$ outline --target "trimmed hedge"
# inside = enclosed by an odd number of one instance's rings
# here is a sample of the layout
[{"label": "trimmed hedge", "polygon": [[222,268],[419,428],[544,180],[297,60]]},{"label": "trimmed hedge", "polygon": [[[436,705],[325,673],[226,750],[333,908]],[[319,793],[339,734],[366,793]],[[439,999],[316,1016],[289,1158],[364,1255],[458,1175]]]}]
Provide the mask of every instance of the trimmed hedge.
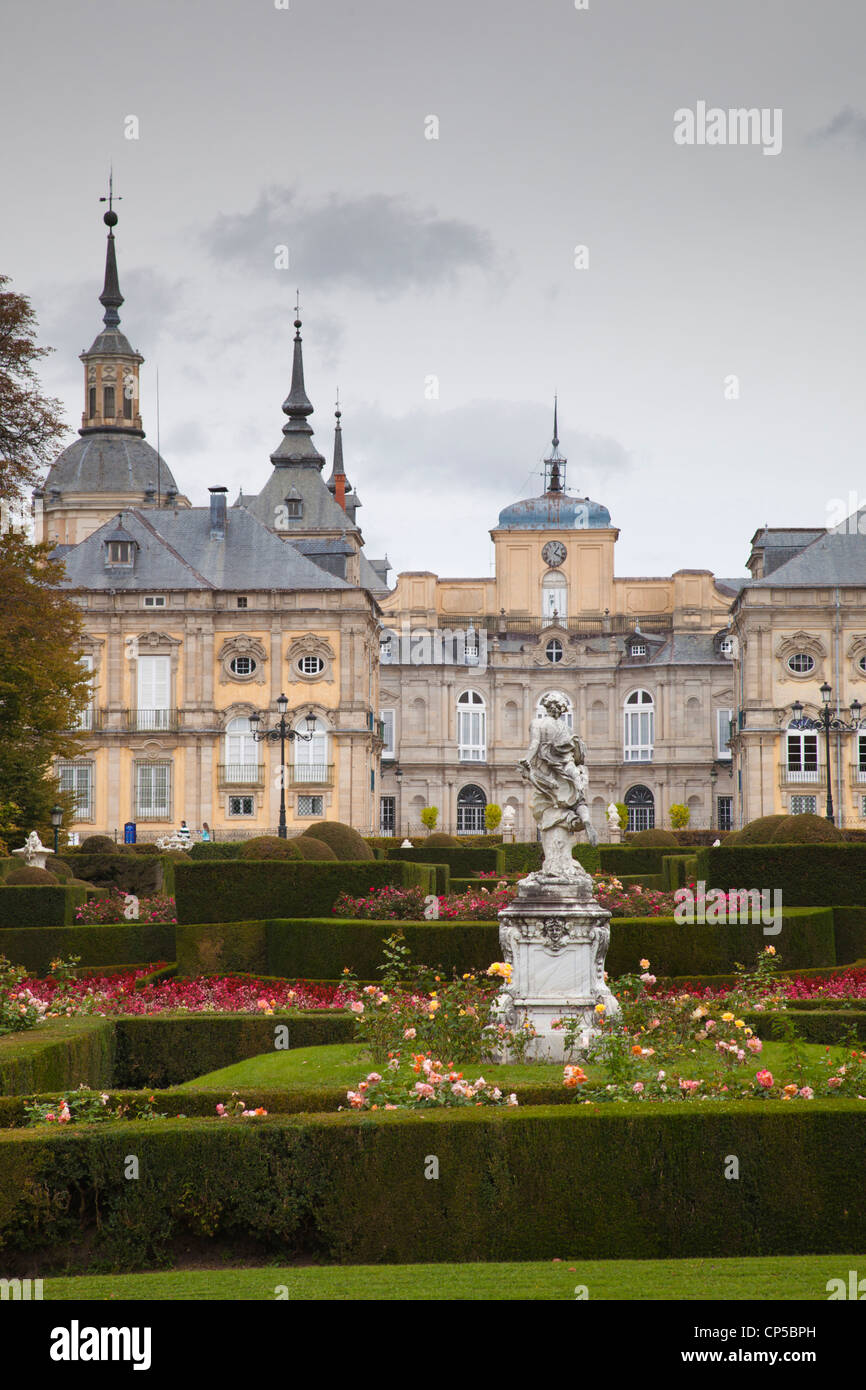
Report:
[{"label": "trimmed hedge", "polygon": [[[87,901],[88,891],[85,887],[59,884],[8,886],[0,883],[0,929],[4,929],[4,942],[6,929],[27,928],[71,925],[75,919],[75,908]],[[4,947],[3,953],[8,954]]]},{"label": "trimmed hedge", "polygon": [[697,876],[711,888],[733,889],[742,888],[781,889],[785,906],[846,906],[866,902],[866,844],[844,842],[794,845],[741,845],[699,850],[697,856]]},{"label": "trimmed hedge", "polygon": [[[40,1271],[84,1269],[89,1264],[130,1269],[165,1263],[181,1246],[208,1241],[216,1253],[254,1246],[286,1260],[306,1258],[341,1263],[549,1260],[567,1251],[577,1257],[643,1259],[857,1252],[866,1244],[866,1206],[862,1201],[862,1157],[866,1120],[860,1101],[815,1101],[801,1106],[763,1101],[591,1107],[565,1105],[519,1109],[278,1116],[244,1124],[201,1119],[105,1124],[88,1131],[6,1130],[0,1137],[0,1240],[7,1274],[25,1273],[37,1257]],[[140,1160],[140,1181],[125,1180],[125,1160],[132,1150]],[[725,1181],[725,1158],[733,1152],[739,1157],[740,1181]],[[439,1159],[439,1181],[427,1182],[424,1175],[430,1153]]]},{"label": "trimmed hedge", "polygon": [[52,959],[59,957],[81,956],[81,966],[91,967],[115,965],[128,966],[147,964],[160,960],[174,961],[176,952],[174,923],[157,923],[126,922],[118,924],[81,925],[62,927],[34,927],[18,930],[8,929],[0,933],[0,952],[13,962],[39,975],[45,975]]},{"label": "trimmed hedge", "polygon": [[23,1094],[76,1087],[83,1084],[93,1088],[101,1088],[111,1083],[114,1063],[114,1027],[111,1020],[92,1016],[80,1016],[75,1018],[53,1020],[33,1029],[0,1037],[0,1095]]},{"label": "trimmed hedge", "polygon": [[[866,1041],[866,1011],[861,1011],[832,1008],[832,1001],[824,1000],[815,1002],[822,1004],[821,1008],[794,1010],[794,1023],[798,1040],[805,1042],[827,1045],[842,1042],[853,1032],[858,1039]],[[778,1036],[773,1026],[775,1015],[771,1012],[749,1012],[744,1015],[745,1021],[759,1037],[765,1040],[773,1040]]]},{"label": "trimmed hedge", "polygon": [[[401,929],[415,963],[441,967],[446,974],[485,969],[501,956],[498,922],[419,922],[343,919],[330,917],[221,924],[179,925],[176,932],[178,973],[187,976],[218,971],[261,973],[292,979],[338,980],[347,966],[362,980],[378,978],[384,940]],[[669,917],[613,918],[606,968],[612,977],[633,971],[641,958],[649,957],[655,975],[676,976],[732,973],[736,962],[750,963],[771,940],[783,955],[786,966],[793,968],[836,965],[831,909],[793,909],[784,914],[780,935],[766,938],[761,924],[686,926]]]},{"label": "trimmed hedge", "polygon": [[433,874],[428,865],[379,861],[237,861],[183,863],[176,866],[176,894],[178,923],[190,923],[264,920],[274,917],[306,917],[329,914],[340,893],[347,892],[354,896],[366,896],[371,888],[392,884],[404,887],[420,886],[425,893],[432,892]]},{"label": "trimmed hedge", "polygon": [[614,918],[611,923],[611,941],[605,967],[612,977],[634,970],[639,959],[650,958],[652,971],[658,976],[708,975],[731,973],[737,962],[750,964],[767,944],[775,945],[788,968],[834,966],[836,961],[832,911],[828,908],[794,908],[783,912],[781,932],[773,937],[765,936],[761,924],[727,925],[680,925],[672,917]]},{"label": "trimmed hedge", "polygon": [[856,961],[862,961],[866,955],[866,906],[834,906],[833,911],[837,962],[850,964]]},{"label": "trimmed hedge", "polygon": [[692,863],[695,857],[682,854],[674,855],[665,855],[662,860],[661,876],[663,888],[668,891],[673,891],[680,887],[686,886],[691,880],[687,867]]},{"label": "trimmed hedge", "polygon": [[165,1014],[115,1018],[115,1052],[114,1077],[116,1086],[162,1088],[182,1083],[243,1060],[274,1051],[277,1026],[287,1026],[289,1048],[350,1043],[355,1037],[354,1019],[345,1011],[313,1011],[306,1013],[287,1011],[270,1016],[242,1014],[218,1015]]},{"label": "trimmed hedge", "polygon": [[194,860],[229,859],[239,859],[245,841],[206,841],[193,843],[188,852],[190,859]]},{"label": "trimmed hedge", "polygon": [[664,858],[675,854],[676,850],[669,846],[637,846],[633,848],[626,845],[599,845],[598,850],[601,872],[619,877],[640,874],[662,874]]},{"label": "trimmed hedge", "polygon": [[462,877],[469,877],[481,871],[501,871],[504,867],[502,852],[497,847],[483,848],[468,848],[458,847],[452,848],[438,845],[427,848],[423,846],[411,849],[403,849],[398,845],[390,850],[386,850],[386,859],[418,864],[428,864],[447,865],[451,874]]},{"label": "trimmed hedge", "polygon": [[68,851],[63,856],[71,867],[76,878],[86,880],[100,887],[116,887],[121,891],[147,897],[156,894],[175,895],[174,862],[170,856],[156,852],[150,854],[134,853],[127,849],[108,853],[90,854]]}]

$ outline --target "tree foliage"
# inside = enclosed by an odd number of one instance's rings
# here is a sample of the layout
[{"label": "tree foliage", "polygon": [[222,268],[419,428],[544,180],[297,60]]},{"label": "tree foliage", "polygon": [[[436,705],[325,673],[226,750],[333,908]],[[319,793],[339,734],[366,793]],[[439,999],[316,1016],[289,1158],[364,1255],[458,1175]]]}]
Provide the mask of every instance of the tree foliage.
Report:
[{"label": "tree foliage", "polygon": [[63,578],[62,562],[49,558],[49,545],[34,546],[19,532],[11,529],[0,536],[0,833],[12,841],[35,828],[49,832],[49,810],[58,797],[57,782],[50,776],[53,757],[72,756],[81,751],[81,734],[72,733],[89,698],[89,677],[80,662],[81,613],[70,596],[57,587]]},{"label": "tree foliage", "polygon": [[60,401],[42,395],[35,364],[51,352],[50,348],[37,345],[35,314],[27,298],[8,289],[9,277],[0,275],[0,503],[22,502],[27,488],[34,486],[40,479],[41,470],[50,466],[66,428],[62,420]]}]

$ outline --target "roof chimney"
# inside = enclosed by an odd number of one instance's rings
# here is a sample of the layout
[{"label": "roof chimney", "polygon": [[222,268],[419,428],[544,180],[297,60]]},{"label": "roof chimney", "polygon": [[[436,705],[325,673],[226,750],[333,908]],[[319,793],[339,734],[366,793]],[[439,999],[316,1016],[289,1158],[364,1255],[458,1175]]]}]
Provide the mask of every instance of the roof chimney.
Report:
[{"label": "roof chimney", "polygon": [[227,488],[223,486],[209,487],[210,499],[210,539],[215,540],[221,540],[225,539],[227,510]]}]

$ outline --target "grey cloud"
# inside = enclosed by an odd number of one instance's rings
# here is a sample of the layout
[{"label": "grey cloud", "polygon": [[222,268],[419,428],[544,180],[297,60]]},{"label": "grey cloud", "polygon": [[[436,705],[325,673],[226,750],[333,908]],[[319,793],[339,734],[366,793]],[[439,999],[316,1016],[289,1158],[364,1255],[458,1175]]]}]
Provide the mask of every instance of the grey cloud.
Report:
[{"label": "grey cloud", "polygon": [[225,215],[215,219],[205,237],[215,258],[268,274],[273,271],[276,245],[288,245],[291,271],[308,281],[361,288],[384,300],[407,291],[453,284],[462,271],[491,269],[495,259],[492,241],[486,232],[466,221],[441,217],[432,209],[421,209],[405,198],[381,194],[345,198],[334,195],[315,203],[302,201],[292,189],[273,187],[263,192],[256,207],[247,212]]},{"label": "grey cloud", "polygon": [[850,107],[846,107],[841,110],[824,126],[814,132],[811,138],[814,143],[821,143],[846,141],[859,146],[866,146],[866,115]]}]

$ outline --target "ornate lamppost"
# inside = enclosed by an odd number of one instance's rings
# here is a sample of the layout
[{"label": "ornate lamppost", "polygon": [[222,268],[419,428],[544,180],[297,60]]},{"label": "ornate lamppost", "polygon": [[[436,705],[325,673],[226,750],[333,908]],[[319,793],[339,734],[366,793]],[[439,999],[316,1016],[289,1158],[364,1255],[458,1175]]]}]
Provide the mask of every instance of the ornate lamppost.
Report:
[{"label": "ornate lamppost", "polygon": [[279,714],[279,722],[271,729],[263,729],[259,727],[262,717],[258,712],[250,715],[253,739],[258,742],[269,741],[280,743],[281,774],[280,805],[278,834],[280,838],[287,838],[285,795],[285,740],[301,740],[307,742],[312,739],[316,730],[317,717],[311,708],[305,718],[307,732],[303,733],[291,728],[286,721],[286,714],[288,706],[288,697],[281,693],[276,702]]},{"label": "ornate lamppost", "polygon": [[850,722],[832,715],[830,705],[832,687],[825,681],[820,688],[822,703],[818,719],[813,719],[803,714],[804,706],[798,699],[792,706],[793,718],[788,727],[801,730],[823,730],[825,739],[825,755],[827,780],[826,817],[831,823],[835,823],[832,789],[830,743],[830,731],[839,732],[852,732],[860,729],[863,722],[861,703],[855,698],[850,703]]},{"label": "ornate lamppost", "polygon": [[55,857],[58,853],[59,843],[59,832],[63,817],[63,807],[56,803],[50,813],[51,824],[53,828],[54,842],[54,851]]}]

